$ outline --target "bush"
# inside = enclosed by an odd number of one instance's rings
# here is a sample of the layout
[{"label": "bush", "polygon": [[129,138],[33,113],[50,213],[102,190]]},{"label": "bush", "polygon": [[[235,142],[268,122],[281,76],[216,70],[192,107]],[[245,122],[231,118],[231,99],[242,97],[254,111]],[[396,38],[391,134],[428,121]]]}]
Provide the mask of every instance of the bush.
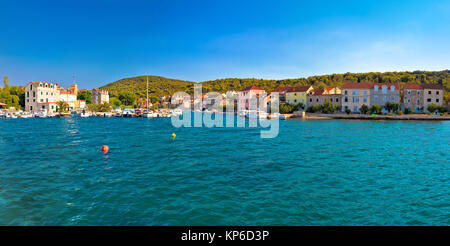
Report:
[{"label": "bush", "polygon": [[364,106],[363,104],[359,110],[361,113],[362,114],[367,114],[368,110],[369,112],[369,107],[368,106],[364,104]]},{"label": "bush", "polygon": [[346,114],[349,115],[351,114],[351,110],[347,108],[345,111]]},{"label": "bush", "polygon": [[382,109],[381,105],[375,104],[374,106],[373,104],[370,108],[369,112],[372,114],[380,114],[382,113]]},{"label": "bush", "polygon": [[410,114],[411,113],[411,109],[409,108],[405,108],[404,110],[404,114]]},{"label": "bush", "polygon": [[295,105],[286,103],[287,104],[280,104],[279,108],[280,114],[290,114],[294,112],[296,108],[296,106]]}]

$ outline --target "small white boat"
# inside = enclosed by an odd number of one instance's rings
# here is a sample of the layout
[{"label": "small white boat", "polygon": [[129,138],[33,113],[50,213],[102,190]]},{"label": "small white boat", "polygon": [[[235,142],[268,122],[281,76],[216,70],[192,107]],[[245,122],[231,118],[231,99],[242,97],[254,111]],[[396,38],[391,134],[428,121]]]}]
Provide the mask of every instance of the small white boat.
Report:
[{"label": "small white boat", "polygon": [[91,117],[91,114],[88,112],[81,112],[79,117],[84,118]]},{"label": "small white boat", "polygon": [[254,110],[250,110],[246,116],[247,117],[250,119],[267,119],[267,115],[268,115],[266,112],[258,110],[259,111]]},{"label": "small white boat", "polygon": [[49,113],[48,115],[47,113],[47,117],[52,118],[52,117],[56,117],[57,116],[53,113]]},{"label": "small white boat", "polygon": [[171,112],[172,114],[172,116],[179,116],[183,114],[183,111],[180,109],[175,109]]},{"label": "small white boat", "polygon": [[47,118],[47,114],[46,111],[40,111],[42,112],[38,112],[34,114],[34,117],[39,118]]},{"label": "small white boat", "polygon": [[20,115],[20,118],[32,118],[33,117],[31,113],[24,113]]},{"label": "small white boat", "polygon": [[144,113],[142,115],[143,118],[153,118],[154,116],[153,111],[144,111]]}]

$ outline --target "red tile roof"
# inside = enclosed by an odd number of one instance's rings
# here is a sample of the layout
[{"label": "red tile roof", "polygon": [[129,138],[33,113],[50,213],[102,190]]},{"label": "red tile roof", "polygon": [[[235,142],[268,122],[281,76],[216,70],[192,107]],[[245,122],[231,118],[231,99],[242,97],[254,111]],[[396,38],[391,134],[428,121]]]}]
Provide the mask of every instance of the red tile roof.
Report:
[{"label": "red tile roof", "polygon": [[314,89],[313,91],[312,89],[312,94],[315,95],[323,95],[325,91],[324,89]]},{"label": "red tile roof", "polygon": [[422,85],[420,84],[404,84],[403,88],[406,89],[413,89],[418,90],[422,89]]},{"label": "red tile roof", "polygon": [[242,90],[239,91],[243,91],[258,90],[264,90],[262,88],[255,86],[250,86],[246,88],[245,88]]},{"label": "red tile roof", "polygon": [[442,85],[438,84],[422,84],[422,88],[425,89],[432,89],[439,90],[443,90],[443,89]]},{"label": "red tile roof", "polygon": [[300,86],[296,87],[291,87],[286,91],[289,92],[304,92],[308,91],[308,89],[312,86]]},{"label": "red tile roof", "polygon": [[380,88],[383,86],[387,86],[387,88],[391,88],[389,87],[394,86],[396,90],[399,90],[399,84],[397,83],[374,83],[373,87],[374,85],[374,87],[377,86]]},{"label": "red tile roof", "polygon": [[363,83],[345,83],[342,87],[342,89],[373,89],[374,83],[369,83],[365,82]]}]

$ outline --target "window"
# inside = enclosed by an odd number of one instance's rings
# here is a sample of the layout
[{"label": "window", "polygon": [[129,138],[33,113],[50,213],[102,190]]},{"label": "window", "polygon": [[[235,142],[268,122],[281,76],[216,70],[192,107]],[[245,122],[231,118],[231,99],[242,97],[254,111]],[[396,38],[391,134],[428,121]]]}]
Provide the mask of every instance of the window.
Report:
[{"label": "window", "polygon": [[29,99],[27,99],[27,102],[29,102]]},{"label": "window", "polygon": [[353,103],[358,103],[359,101],[359,97],[353,97],[352,100],[353,98]]},{"label": "window", "polygon": [[33,109],[32,105],[31,107],[30,105],[30,111],[34,110]]},{"label": "window", "polygon": [[408,97],[408,103],[412,102],[411,101]]},{"label": "window", "polygon": [[348,102],[348,97],[345,97],[344,100],[344,102]]},{"label": "window", "polygon": [[29,92],[27,92],[27,97],[29,97]]},{"label": "window", "polygon": [[51,109],[54,109],[54,105],[53,106],[52,104]]},{"label": "window", "polygon": [[335,102],[339,102],[339,98],[337,98],[336,97]]},{"label": "window", "polygon": [[348,91],[346,89],[344,92],[345,95],[348,95]]},{"label": "window", "polygon": [[334,99],[330,98],[330,102],[333,102],[333,100]]},{"label": "window", "polygon": [[430,98],[426,100],[428,101],[426,102],[431,102],[431,98]]},{"label": "window", "polygon": [[431,91],[427,91],[429,92],[427,93],[431,95],[432,94]]},{"label": "window", "polygon": [[294,103],[297,103],[297,100],[295,98]]},{"label": "window", "polygon": [[33,85],[31,83],[30,88],[31,91],[33,89]]},{"label": "window", "polygon": [[410,95],[411,94],[411,90],[407,90],[408,95]]},{"label": "window", "polygon": [[36,97],[36,95],[34,91],[33,92],[33,97]]},{"label": "window", "polygon": [[364,91],[363,94],[366,95],[367,95],[367,91]]},{"label": "window", "polygon": [[48,95],[48,92],[46,92],[46,95]]},{"label": "window", "polygon": [[376,91],[378,91],[378,86],[376,84],[374,87],[375,92]]},{"label": "window", "polygon": [[297,96],[297,93],[294,93],[294,96]]},{"label": "window", "polygon": [[353,109],[354,112],[357,112],[358,110],[357,106],[354,106]]},{"label": "window", "polygon": [[43,95],[43,92],[41,90],[41,95]]},{"label": "window", "polygon": [[368,102],[367,101],[367,97],[364,97],[363,100],[364,103]]},{"label": "window", "polygon": [[310,98],[310,102],[312,102],[312,98]]},{"label": "window", "polygon": [[40,102],[43,102],[43,99],[40,99]]},{"label": "window", "polygon": [[48,98],[46,98],[46,102],[48,102]]},{"label": "window", "polygon": [[305,93],[303,91],[302,96],[305,96]]},{"label": "window", "polygon": [[387,93],[387,87],[388,86],[384,85],[382,87],[382,93],[385,94]]},{"label": "window", "polygon": [[436,91],[436,95],[439,95],[439,91]]},{"label": "window", "polygon": [[439,102],[439,99],[436,99],[436,102]]},{"label": "window", "polygon": [[319,99],[317,97],[316,102],[319,102]]},{"label": "window", "polygon": [[420,95],[420,91],[417,91],[417,94]]},{"label": "window", "polygon": [[391,92],[394,92],[395,90],[395,86],[391,86]]}]

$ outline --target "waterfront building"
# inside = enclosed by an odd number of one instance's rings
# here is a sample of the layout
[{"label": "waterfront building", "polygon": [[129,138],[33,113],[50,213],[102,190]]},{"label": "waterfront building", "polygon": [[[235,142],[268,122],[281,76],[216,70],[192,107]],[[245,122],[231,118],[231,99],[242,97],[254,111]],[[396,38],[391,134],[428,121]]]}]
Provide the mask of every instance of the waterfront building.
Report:
[{"label": "waterfront building", "polygon": [[408,108],[413,112],[417,113],[423,111],[424,100],[424,96],[423,89],[421,84],[405,84],[403,85],[402,94],[402,103],[403,109]]},{"label": "waterfront building", "polygon": [[332,105],[337,106],[342,106],[342,98],[341,89],[337,87],[328,87],[330,88],[322,89],[314,89],[310,91],[307,95],[307,101],[306,106],[308,107],[316,105],[323,105],[327,99]]},{"label": "waterfront building", "polygon": [[29,112],[40,111],[55,112],[57,108],[57,102],[60,101],[60,92],[58,89],[58,84],[49,83],[45,82],[30,82],[26,84],[25,93],[25,111]]},{"label": "waterfront building", "polygon": [[93,104],[98,104],[109,103],[109,92],[105,90],[94,88],[92,91],[92,100]]},{"label": "waterfront building", "polygon": [[438,84],[422,84],[424,101],[423,99],[423,107],[425,112],[428,112],[428,106],[432,104],[438,105],[439,106],[443,105],[443,97],[444,91],[442,85]]},{"label": "waterfront building", "polygon": [[147,103],[147,98],[140,97],[140,99],[139,97],[136,103],[137,106],[141,108],[149,108],[153,106],[153,105],[149,99],[148,102],[148,106]]},{"label": "waterfront building", "polygon": [[304,105],[306,105],[307,98],[307,94],[314,88],[311,86],[301,86],[297,87],[291,87],[287,89],[286,94],[286,103],[293,104],[297,104],[301,103]]},{"label": "waterfront building", "polygon": [[[400,88],[398,83],[375,83],[370,93],[371,96],[370,101],[370,105],[375,105],[375,104],[379,105],[384,106],[387,102],[400,103]],[[383,111],[385,111],[384,109],[383,107]]]},{"label": "waterfront building", "polygon": [[342,88],[342,109],[344,112],[347,108],[353,112],[358,113],[362,105],[371,106],[371,99],[370,97],[371,91],[374,87],[374,83],[345,83]]},{"label": "waterfront building", "polygon": [[69,106],[69,110],[80,109],[85,108],[86,103],[82,100],[77,100],[77,96],[78,90],[76,84],[72,84],[70,88],[66,89],[58,86],[58,84],[51,83],[45,82],[29,82],[25,88],[25,111],[29,112],[40,111],[45,111],[51,113],[56,112],[58,108],[58,102],[63,101],[67,102]]},{"label": "waterfront building", "polygon": [[266,93],[265,90],[259,87],[255,86],[250,86],[238,92],[238,111],[240,112],[244,110],[255,110],[263,108],[267,103]]}]

